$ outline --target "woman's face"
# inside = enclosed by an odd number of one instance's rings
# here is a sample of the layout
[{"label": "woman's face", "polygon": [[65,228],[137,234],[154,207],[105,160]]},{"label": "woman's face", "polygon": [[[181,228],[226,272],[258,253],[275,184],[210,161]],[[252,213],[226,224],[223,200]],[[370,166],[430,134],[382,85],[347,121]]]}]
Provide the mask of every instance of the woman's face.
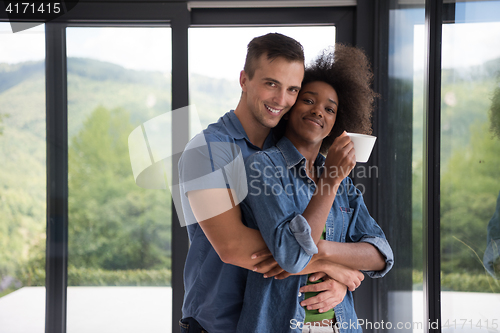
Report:
[{"label": "woman's face", "polygon": [[309,83],[302,87],[296,102],[290,111],[286,116],[288,120],[286,132],[288,137],[292,136],[297,139],[311,143],[321,143],[323,139],[329,135],[335,123],[338,107],[338,97],[335,89],[325,82],[319,81],[315,81]]}]

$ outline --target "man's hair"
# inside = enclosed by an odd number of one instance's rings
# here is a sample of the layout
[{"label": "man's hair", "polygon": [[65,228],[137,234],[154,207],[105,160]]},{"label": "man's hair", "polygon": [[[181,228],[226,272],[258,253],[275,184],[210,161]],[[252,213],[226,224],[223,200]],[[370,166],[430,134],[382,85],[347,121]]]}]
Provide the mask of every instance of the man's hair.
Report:
[{"label": "man's hair", "polygon": [[294,39],[279,33],[269,33],[265,35],[257,37],[251,40],[247,47],[247,54],[245,62],[244,69],[249,78],[252,79],[256,69],[256,62],[261,56],[265,54],[267,55],[267,59],[271,61],[279,57],[281,57],[291,62],[296,61],[304,62],[304,54],[302,45]]},{"label": "man's hair", "polygon": [[[336,43],[334,48],[326,49],[313,63],[306,67],[302,87],[311,82],[321,81],[326,83],[335,89],[338,96],[339,104],[335,123],[330,134],[323,141],[319,152],[325,155],[336,137],[340,136],[343,131],[366,134],[371,134],[372,130],[371,120],[374,107],[374,101],[379,95],[372,90],[371,84],[373,77],[369,60],[361,49]],[[276,138],[283,136],[286,128],[286,119],[283,117],[274,131]]]}]

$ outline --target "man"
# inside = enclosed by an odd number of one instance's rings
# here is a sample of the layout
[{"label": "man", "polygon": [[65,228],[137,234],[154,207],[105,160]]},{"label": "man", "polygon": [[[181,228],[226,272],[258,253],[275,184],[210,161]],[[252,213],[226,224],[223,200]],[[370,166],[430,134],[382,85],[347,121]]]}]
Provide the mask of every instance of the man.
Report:
[{"label": "man", "polygon": [[[240,189],[246,185],[246,177],[238,172],[245,169],[241,160],[256,152],[274,145],[271,130],[296,101],[304,73],[304,58],[302,46],[297,41],[280,34],[274,33],[255,38],[249,44],[245,66],[240,75],[242,94],[236,110],[227,113],[216,123],[212,124],[188,144],[179,163],[181,198],[191,244],[186,261],[184,278],[185,292],[181,329],[190,332],[235,332],[242,306],[247,273],[247,269],[253,269],[259,262],[269,269],[277,264],[274,260],[251,259],[251,254],[267,248],[258,230],[248,228],[241,221],[240,207],[233,203],[243,200]],[[227,165],[240,165],[228,170]]]}]

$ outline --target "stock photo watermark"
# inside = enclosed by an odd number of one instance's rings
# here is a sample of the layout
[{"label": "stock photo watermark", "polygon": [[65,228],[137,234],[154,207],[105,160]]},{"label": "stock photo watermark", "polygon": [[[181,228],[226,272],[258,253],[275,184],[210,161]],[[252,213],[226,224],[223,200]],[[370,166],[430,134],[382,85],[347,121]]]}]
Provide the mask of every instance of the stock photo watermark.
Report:
[{"label": "stock photo watermark", "polygon": [[13,33],[23,31],[44,23],[49,22],[58,18],[67,13],[71,10],[78,4],[79,0],[75,0],[67,1],[63,0],[55,1],[33,1],[21,0],[15,1],[3,0],[3,8],[0,8],[7,16],[11,25],[11,29]]},{"label": "stock photo watermark", "polygon": [[[290,319],[290,329],[301,329],[308,326],[334,326],[340,329],[348,330],[346,329],[381,330],[424,330],[424,322],[420,321],[406,322],[378,321],[374,321],[374,322],[364,319],[351,320],[342,322],[326,319],[320,322],[316,322],[312,323],[299,321],[296,319]],[[454,319],[452,320],[448,319],[444,321],[428,321],[426,326],[431,329],[448,328],[457,330],[474,329],[498,330],[499,326],[499,319]]]},{"label": "stock photo watermark", "polygon": [[[330,186],[326,183],[316,189],[316,183],[306,176],[304,166],[285,170],[279,166],[261,165],[256,162],[249,164],[248,174],[240,147],[233,142],[208,141],[202,131],[201,123],[195,105],[190,105],[155,117],[133,130],[128,139],[129,153],[134,178],[138,186],[149,189],[169,189],[182,226],[194,223],[198,220],[204,220],[224,213],[240,203],[249,195],[280,196],[285,195],[289,196],[295,193],[307,193],[308,197],[318,194],[334,194],[345,190],[343,186]],[[347,170],[334,166],[314,168],[310,177],[316,178],[321,173],[328,177],[342,179],[348,174],[357,180],[369,178],[378,178],[378,166],[357,165],[353,170]],[[217,200],[208,207],[198,210],[196,220],[189,203],[185,193],[201,189],[219,189]],[[172,119],[188,115],[191,133],[197,133],[185,147],[172,140]],[[356,195],[365,194],[365,186],[359,183],[354,185]],[[278,180],[286,177],[297,180],[284,185]],[[179,164],[179,179],[171,175]]]}]

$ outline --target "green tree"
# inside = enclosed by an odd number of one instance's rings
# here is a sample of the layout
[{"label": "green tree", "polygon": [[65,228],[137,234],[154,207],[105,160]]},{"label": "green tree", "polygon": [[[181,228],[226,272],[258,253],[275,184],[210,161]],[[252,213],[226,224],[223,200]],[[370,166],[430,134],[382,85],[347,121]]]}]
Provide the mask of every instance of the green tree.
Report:
[{"label": "green tree", "polygon": [[79,133],[71,139],[69,152],[69,264],[76,267],[97,268],[108,270],[145,269],[167,268],[170,264],[170,197],[165,191],[141,189],[136,185],[133,178],[128,150],[128,136],[134,128],[129,120],[129,114],[122,109],[108,110],[100,106],[88,117]]},{"label": "green tree", "polygon": [[482,258],[486,245],[487,224],[495,210],[496,201],[500,188],[500,147],[499,140],[488,131],[489,123],[471,125],[471,142],[460,150],[456,150],[449,160],[446,170],[442,175],[441,190],[442,269],[444,273],[459,272],[484,272],[482,265]]},{"label": "green tree", "polygon": [[500,79],[498,85],[495,91],[492,100],[492,104],[489,112],[490,124],[490,131],[500,139]]}]

